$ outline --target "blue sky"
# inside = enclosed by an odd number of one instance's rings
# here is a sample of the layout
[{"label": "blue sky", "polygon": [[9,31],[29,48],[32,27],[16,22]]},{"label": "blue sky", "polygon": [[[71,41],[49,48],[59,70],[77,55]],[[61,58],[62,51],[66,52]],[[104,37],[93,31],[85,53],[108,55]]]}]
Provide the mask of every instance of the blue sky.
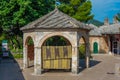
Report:
[{"label": "blue sky", "polygon": [[92,12],[94,15],[94,17],[95,19],[100,21],[103,22],[106,17],[108,17],[110,22],[113,22],[113,16],[117,14],[119,11],[120,13],[120,0],[91,0],[92,2]]}]

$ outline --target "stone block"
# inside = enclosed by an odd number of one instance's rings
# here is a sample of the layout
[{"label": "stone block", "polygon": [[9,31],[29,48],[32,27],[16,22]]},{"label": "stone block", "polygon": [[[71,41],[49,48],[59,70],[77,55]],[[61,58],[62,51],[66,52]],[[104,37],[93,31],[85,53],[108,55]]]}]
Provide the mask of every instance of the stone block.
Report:
[{"label": "stone block", "polygon": [[120,63],[116,63],[115,66],[115,74],[120,76]]}]

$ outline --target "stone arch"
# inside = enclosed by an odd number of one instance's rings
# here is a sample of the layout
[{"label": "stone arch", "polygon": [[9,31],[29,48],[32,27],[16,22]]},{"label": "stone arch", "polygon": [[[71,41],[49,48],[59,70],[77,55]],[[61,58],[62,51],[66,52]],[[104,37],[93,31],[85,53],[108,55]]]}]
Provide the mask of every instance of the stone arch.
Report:
[{"label": "stone arch", "polygon": [[88,66],[89,61],[88,63],[89,59],[88,48],[88,43],[87,39],[89,39],[85,36],[81,36],[79,39],[79,60],[80,58],[79,66],[84,69],[86,66],[88,69],[89,64]]},{"label": "stone arch", "polygon": [[34,44],[35,44],[32,36],[27,36],[25,39],[25,40],[24,44],[26,49],[25,50],[25,54],[23,55],[26,55],[27,65],[28,68],[31,67],[35,66],[34,65],[34,56],[35,58],[34,49]]},{"label": "stone arch", "polygon": [[85,43],[87,43],[87,39],[85,35],[84,37],[83,34],[79,39],[80,42],[81,38],[84,42]]},{"label": "stone arch", "polygon": [[25,38],[24,45],[27,45],[27,43],[29,39],[33,39],[32,40],[34,44],[34,40],[32,36],[28,36]]},{"label": "stone arch", "polygon": [[28,45],[25,43],[31,38],[33,40],[34,46],[35,44],[34,37],[30,35],[28,35],[24,37],[24,46]]},{"label": "stone arch", "polygon": [[59,36],[63,37],[70,42],[71,46],[75,45],[73,44],[74,40],[68,35],[67,34],[55,33],[51,33],[53,34],[48,34],[41,39],[38,46],[42,47],[41,46],[43,45],[44,41],[53,36]]},{"label": "stone arch", "polygon": [[[72,58],[72,44],[71,40],[67,37],[67,38],[62,34],[55,34],[49,35],[48,33],[48,35],[44,37],[45,38],[41,40],[43,40],[41,44],[40,43],[41,49],[41,54],[42,58],[41,59],[42,65],[41,65],[43,70],[47,69],[54,69],[56,66],[55,70],[56,69],[62,69],[60,70],[65,69],[71,70],[72,68],[72,60],[71,62]],[[45,45],[44,44],[46,41],[47,40],[53,37],[57,37],[55,36],[63,37],[65,39],[65,43],[66,41],[69,43],[64,46],[50,46],[48,47]],[[48,66],[49,66],[53,65],[54,67],[51,67],[48,68]],[[45,58],[48,56],[49,56],[49,59]],[[68,64],[66,65],[64,65],[65,62],[66,63]],[[49,65],[46,66],[47,62]],[[58,65],[57,64],[56,63],[60,64],[61,66]],[[60,56],[61,54],[65,56]],[[53,62],[54,64],[50,64]],[[51,51],[52,48],[53,51]],[[52,57],[53,55],[55,57]],[[55,64],[54,66],[55,63],[56,65],[55,67]],[[52,56],[50,56],[51,54]],[[47,61],[48,59],[48,63]],[[57,62],[55,62],[56,60]],[[64,61],[64,63],[62,62]],[[57,65],[58,67],[59,66],[58,68]]]},{"label": "stone arch", "polygon": [[85,36],[81,36],[79,39],[79,44],[81,40],[82,41],[85,43],[87,42],[87,41]]},{"label": "stone arch", "polygon": [[[70,41],[65,38],[62,36],[57,35],[57,36],[52,36],[48,38],[43,42],[42,46],[47,46],[47,45],[50,46],[51,45],[51,46],[65,46],[66,45],[67,46],[67,45],[71,45]],[[62,42],[64,42],[64,45],[63,45],[63,43],[60,44],[57,39],[57,41],[58,43],[54,43],[52,42],[53,44],[46,44],[50,40],[50,38],[54,38],[53,40],[55,40],[55,38],[61,39],[60,38],[63,38],[63,41]],[[58,45],[55,45],[58,44]],[[61,41],[60,41],[61,42]]]},{"label": "stone arch", "polygon": [[[86,38],[83,36],[81,36],[79,40],[79,57],[82,58],[86,57],[85,56],[87,51],[86,50],[87,46],[86,42]],[[82,56],[83,57],[81,57],[81,56]]]}]

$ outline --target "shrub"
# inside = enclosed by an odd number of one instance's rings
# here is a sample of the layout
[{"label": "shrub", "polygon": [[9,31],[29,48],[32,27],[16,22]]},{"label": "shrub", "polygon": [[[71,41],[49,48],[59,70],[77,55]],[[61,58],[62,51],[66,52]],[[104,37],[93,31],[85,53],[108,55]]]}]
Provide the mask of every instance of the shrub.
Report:
[{"label": "shrub", "polygon": [[78,58],[83,59],[85,58],[85,45],[83,44],[82,43],[79,47],[79,55],[80,57]]},{"label": "shrub", "polygon": [[16,58],[23,58],[23,54],[13,54],[13,57]]},{"label": "shrub", "polygon": [[13,49],[13,51],[12,49],[9,55],[11,58],[23,58],[23,54],[22,51],[24,50],[20,49],[16,49],[18,50]]}]

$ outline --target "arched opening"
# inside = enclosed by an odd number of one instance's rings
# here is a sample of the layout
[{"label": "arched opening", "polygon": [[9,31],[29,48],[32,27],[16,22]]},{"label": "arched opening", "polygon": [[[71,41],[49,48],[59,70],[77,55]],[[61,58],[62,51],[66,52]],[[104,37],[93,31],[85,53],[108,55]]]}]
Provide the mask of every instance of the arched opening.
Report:
[{"label": "arched opening", "polygon": [[98,52],[98,44],[99,43],[95,42],[93,44],[93,53],[97,54]]},{"label": "arched opening", "polygon": [[78,58],[83,59],[85,58],[86,48],[86,43],[84,37],[82,37],[79,42],[79,55],[80,57]]},{"label": "arched opening", "polygon": [[67,46],[71,45],[70,41],[65,38],[61,36],[53,36],[49,38],[44,41],[43,46],[66,46],[69,45]]},{"label": "arched opening", "polygon": [[56,71],[60,70],[61,71],[65,70],[70,71],[71,69],[72,52],[72,48],[71,44],[69,40],[62,36],[54,36],[47,38],[44,42],[42,46],[42,56],[41,54],[42,58],[42,65],[43,63],[42,68],[45,72],[46,70],[48,71],[52,71],[50,70],[54,71],[52,70]]},{"label": "arched opening", "polygon": [[80,71],[84,69],[86,66],[86,42],[84,37],[81,37],[79,41],[79,61],[80,59],[79,63]]},{"label": "arched opening", "polygon": [[33,71],[34,69],[34,43],[32,38],[30,37],[28,37],[26,41],[26,45],[27,51],[26,50],[27,54],[27,66],[28,68],[32,68]]}]

